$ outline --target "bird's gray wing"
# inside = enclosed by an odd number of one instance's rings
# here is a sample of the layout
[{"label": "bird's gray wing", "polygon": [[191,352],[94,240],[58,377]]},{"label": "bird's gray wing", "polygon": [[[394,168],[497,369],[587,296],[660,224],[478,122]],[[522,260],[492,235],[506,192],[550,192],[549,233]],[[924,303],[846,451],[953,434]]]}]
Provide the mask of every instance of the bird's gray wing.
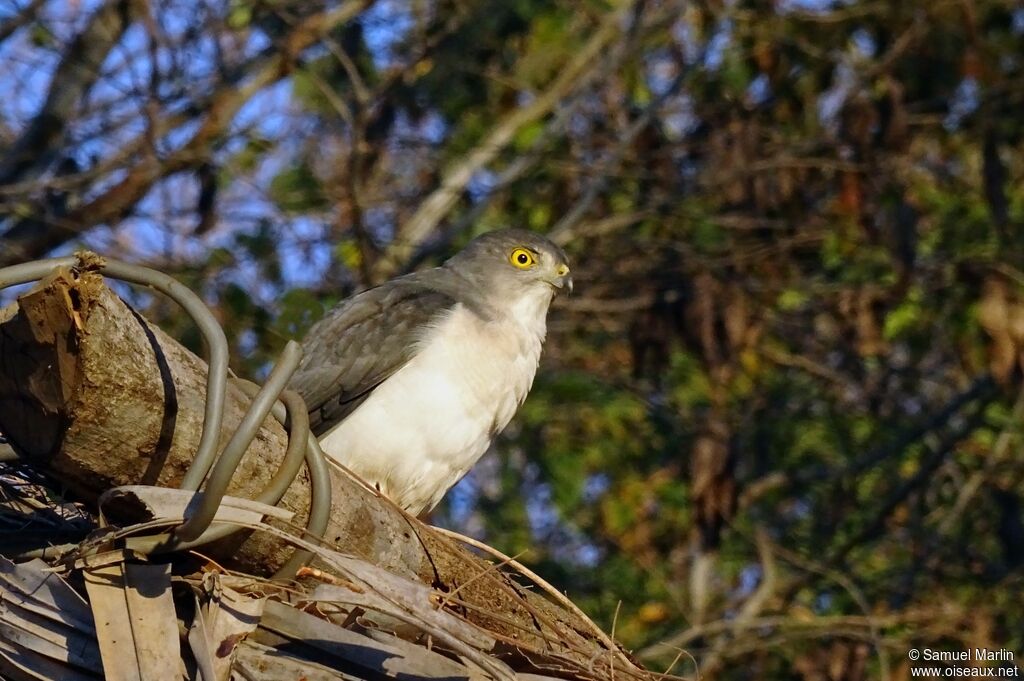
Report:
[{"label": "bird's gray wing", "polygon": [[290,384],[307,402],[313,432],[319,436],[348,415],[379,385],[413,357],[424,328],[456,304],[453,296],[421,283],[413,276],[392,281],[362,293],[342,303],[313,326],[303,343],[304,357]]}]

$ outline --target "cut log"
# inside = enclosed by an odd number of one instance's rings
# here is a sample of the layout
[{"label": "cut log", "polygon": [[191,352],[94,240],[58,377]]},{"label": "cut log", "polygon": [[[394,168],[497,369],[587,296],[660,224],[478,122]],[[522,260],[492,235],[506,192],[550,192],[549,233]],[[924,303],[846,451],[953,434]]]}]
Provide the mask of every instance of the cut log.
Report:
[{"label": "cut log", "polygon": [[[91,504],[110,487],[132,484],[177,486],[189,465],[199,440],[203,419],[206,363],[142,318],[106,287],[100,273],[62,267],[0,313],[0,428],[23,458],[61,483],[78,499]],[[518,585],[511,577],[414,519],[351,478],[332,468],[333,504],[326,538],[342,550],[396,573],[412,576],[442,591],[455,592],[464,617],[496,635],[509,653],[519,646],[533,653],[544,651],[586,662],[610,656],[590,624],[564,607]],[[228,494],[249,499],[268,483],[284,455],[287,437],[279,424],[269,418],[240,464]],[[263,535],[255,535],[222,543],[213,554],[231,568],[268,575],[288,557],[290,548]],[[311,491],[305,471],[294,481],[280,505],[295,514],[296,522],[304,523]],[[227,397],[221,441],[225,443],[249,403],[241,391],[231,388]]]}]

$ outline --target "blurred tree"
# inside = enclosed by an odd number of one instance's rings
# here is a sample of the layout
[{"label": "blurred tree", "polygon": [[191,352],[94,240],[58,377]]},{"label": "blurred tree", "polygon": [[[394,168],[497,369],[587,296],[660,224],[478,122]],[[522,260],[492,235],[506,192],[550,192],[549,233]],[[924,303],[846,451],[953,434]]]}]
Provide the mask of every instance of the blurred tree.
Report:
[{"label": "blurred tree", "polygon": [[[365,0],[340,3],[153,0],[146,2],[23,0],[0,9],[0,265],[85,246],[171,271],[205,295],[232,335],[238,372],[257,374],[286,339],[301,334],[328,303],[398,272],[437,262],[472,235],[503,224],[547,231],[572,254],[580,293],[557,309],[539,382],[508,437],[454,494],[438,519],[525,558],[608,624],[649,663],[668,666],[683,648],[695,656],[707,678],[905,678],[908,647],[1004,647],[1024,653],[1024,539],[1021,370],[1024,357],[1024,154],[1024,11],[1006,0],[915,2],[792,0],[565,2],[474,0]],[[125,293],[174,334],[199,344],[175,310],[143,293]]]}]

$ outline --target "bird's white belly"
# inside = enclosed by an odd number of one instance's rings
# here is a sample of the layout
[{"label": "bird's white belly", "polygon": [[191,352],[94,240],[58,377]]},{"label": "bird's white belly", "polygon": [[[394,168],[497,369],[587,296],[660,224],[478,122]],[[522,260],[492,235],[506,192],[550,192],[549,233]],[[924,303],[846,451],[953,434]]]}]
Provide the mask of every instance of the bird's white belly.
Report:
[{"label": "bird's white belly", "polygon": [[538,328],[530,328],[511,322],[485,322],[459,305],[447,317],[436,325],[421,342],[421,350],[403,367],[377,387],[353,413],[323,436],[320,443],[328,456],[345,465],[414,514],[431,509],[485,452],[493,435],[505,427],[528,392],[536,372],[544,333],[543,314]]}]

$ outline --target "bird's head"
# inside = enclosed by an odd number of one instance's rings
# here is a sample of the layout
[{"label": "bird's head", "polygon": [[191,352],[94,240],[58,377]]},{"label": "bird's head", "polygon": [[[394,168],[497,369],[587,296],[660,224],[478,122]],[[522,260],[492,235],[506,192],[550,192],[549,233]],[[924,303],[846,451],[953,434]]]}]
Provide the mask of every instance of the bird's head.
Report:
[{"label": "bird's head", "polygon": [[571,292],[573,284],[566,256],[563,250],[550,240],[540,234],[518,229],[504,229],[486,233],[474,239],[461,251],[446,262],[445,267],[452,268],[487,291],[493,292],[510,299],[548,295],[548,301],[552,292],[559,291]]}]

